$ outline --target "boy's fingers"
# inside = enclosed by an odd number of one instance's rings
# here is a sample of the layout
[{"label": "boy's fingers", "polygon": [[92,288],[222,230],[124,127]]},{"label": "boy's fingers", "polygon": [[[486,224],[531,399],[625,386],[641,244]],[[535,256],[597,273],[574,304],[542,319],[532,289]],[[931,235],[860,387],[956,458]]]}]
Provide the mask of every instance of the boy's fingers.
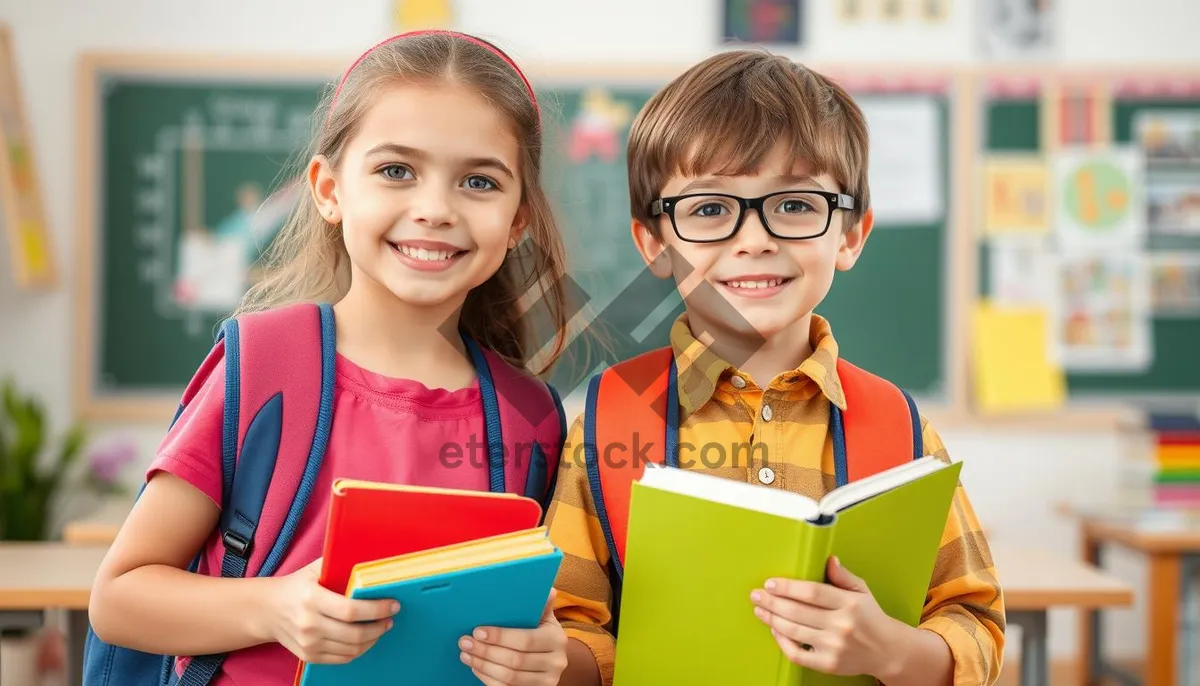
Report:
[{"label": "boy's fingers", "polygon": [[782,596],[812,606],[828,609],[836,609],[842,605],[842,595],[843,591],[827,584],[789,579],[772,579],[767,582],[767,595]]},{"label": "boy's fingers", "polygon": [[766,611],[761,608],[756,608],[755,613],[758,618],[770,627],[773,631],[802,645],[812,645],[816,643],[821,635],[819,630],[810,626],[793,621],[779,614]]},{"label": "boy's fingers", "polygon": [[819,629],[828,625],[831,611],[824,608],[759,591],[751,595],[757,608],[764,610],[771,614],[779,616],[794,623]]},{"label": "boy's fingers", "polygon": [[801,666],[820,671],[828,671],[821,669],[824,665],[824,657],[818,652],[805,649],[798,643],[778,632],[773,630],[772,634],[778,645],[789,661]]}]

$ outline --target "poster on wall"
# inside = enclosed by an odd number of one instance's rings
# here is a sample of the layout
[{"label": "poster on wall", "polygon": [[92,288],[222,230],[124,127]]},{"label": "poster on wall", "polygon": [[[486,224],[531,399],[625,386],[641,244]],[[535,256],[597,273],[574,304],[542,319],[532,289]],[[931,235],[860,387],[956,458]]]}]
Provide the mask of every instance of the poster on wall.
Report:
[{"label": "poster on wall", "polygon": [[998,61],[1011,60],[1042,60],[1054,57],[1056,38],[1054,8],[1055,0],[974,0],[970,4],[976,15],[976,25],[980,52],[987,58]]},{"label": "poster on wall", "polygon": [[1155,252],[1149,256],[1152,294],[1152,308],[1156,317],[1184,317],[1189,318],[1200,317],[1200,253],[1192,252]]},{"label": "poster on wall", "polygon": [[797,46],[802,43],[804,35],[804,3],[800,0],[723,0],[722,39],[724,43],[750,43],[783,46]]},{"label": "poster on wall", "polygon": [[943,153],[938,109],[933,99],[918,95],[908,97],[860,95],[855,97],[864,114],[871,132],[869,181],[876,226],[917,225],[937,221],[944,213],[944,181],[941,162]]},{"label": "poster on wall", "polygon": [[993,303],[999,306],[1045,306],[1051,299],[1051,263],[1048,258],[1047,242],[1044,236],[1025,234],[1010,234],[996,237],[989,242],[988,261],[988,292]]},{"label": "poster on wall", "polygon": [[1018,234],[1048,234],[1050,224],[1049,177],[1044,161],[1039,156],[994,156],[984,161],[983,178],[983,223],[984,233],[989,235]]},{"label": "poster on wall", "polygon": [[1149,271],[1144,254],[1139,252],[1058,255],[1055,259],[1052,311],[1054,327],[1052,338],[1055,361],[1068,371],[1134,371],[1146,369],[1152,358],[1151,303]]},{"label": "poster on wall", "polygon": [[1055,229],[1057,246],[1067,251],[1126,250],[1140,249],[1144,243],[1146,231],[1144,204],[1144,160],[1139,149],[1131,146],[1120,146],[1107,149],[1069,148],[1057,154],[1054,166]]},{"label": "poster on wall", "polygon": [[1200,165],[1200,110],[1183,110],[1157,111],[1151,110],[1138,113],[1133,123],[1135,139],[1144,152],[1148,165]]}]

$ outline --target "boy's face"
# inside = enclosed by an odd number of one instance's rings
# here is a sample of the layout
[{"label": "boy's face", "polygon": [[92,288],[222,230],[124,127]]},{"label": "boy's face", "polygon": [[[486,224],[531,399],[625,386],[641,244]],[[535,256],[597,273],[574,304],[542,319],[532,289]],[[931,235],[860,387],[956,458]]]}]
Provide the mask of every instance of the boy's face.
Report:
[{"label": "boy's face", "polygon": [[[724,339],[732,337],[746,341],[761,338],[769,341],[786,330],[807,338],[810,315],[829,291],[835,270],[848,270],[853,266],[871,229],[870,215],[853,227],[844,226],[849,212],[834,209],[824,234],[806,239],[780,239],[768,233],[758,212],[748,208],[735,235],[719,242],[699,243],[682,240],[666,213],[656,216],[658,240],[636,220],[633,225],[634,241],[653,272],[661,278],[673,277],[685,302],[694,333]],[[750,199],[779,191],[814,190],[841,193],[843,189],[827,174],[816,174],[807,161],[788,158],[787,145],[778,144],[754,173],[741,176],[675,176],[669,179],[659,197],[699,193],[726,193]],[[805,231],[787,229],[809,221],[823,226],[829,211],[817,195],[782,195],[763,208],[777,234],[802,235]],[[727,203],[685,207],[682,201],[675,209],[676,223],[682,227],[689,214],[710,217],[712,222],[737,213],[736,205]]]}]

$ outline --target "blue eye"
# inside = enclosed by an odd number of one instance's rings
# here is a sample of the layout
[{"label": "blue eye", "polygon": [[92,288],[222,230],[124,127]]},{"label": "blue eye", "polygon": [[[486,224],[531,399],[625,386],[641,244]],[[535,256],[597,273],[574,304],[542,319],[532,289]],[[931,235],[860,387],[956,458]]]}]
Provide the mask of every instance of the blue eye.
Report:
[{"label": "blue eye", "polygon": [[465,180],[465,184],[468,189],[478,191],[484,191],[493,190],[498,187],[496,183],[488,177],[480,175],[472,175]]},{"label": "blue eye", "polygon": [[392,180],[406,180],[412,177],[412,173],[410,168],[404,165],[396,164],[389,164],[379,170],[385,178]]}]

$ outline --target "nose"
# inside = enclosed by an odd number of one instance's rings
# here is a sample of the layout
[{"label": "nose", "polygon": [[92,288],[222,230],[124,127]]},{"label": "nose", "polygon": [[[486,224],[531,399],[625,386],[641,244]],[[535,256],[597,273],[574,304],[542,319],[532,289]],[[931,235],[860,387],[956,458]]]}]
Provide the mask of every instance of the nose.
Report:
[{"label": "nose", "polygon": [[742,224],[733,239],[733,247],[735,254],[752,256],[777,251],[778,246],[774,238],[767,231],[760,214],[756,209],[746,209],[742,219]]},{"label": "nose", "polygon": [[457,216],[452,197],[452,192],[439,183],[428,182],[418,186],[410,197],[411,204],[409,209],[412,218],[415,222],[436,228],[453,226],[457,220]]}]

